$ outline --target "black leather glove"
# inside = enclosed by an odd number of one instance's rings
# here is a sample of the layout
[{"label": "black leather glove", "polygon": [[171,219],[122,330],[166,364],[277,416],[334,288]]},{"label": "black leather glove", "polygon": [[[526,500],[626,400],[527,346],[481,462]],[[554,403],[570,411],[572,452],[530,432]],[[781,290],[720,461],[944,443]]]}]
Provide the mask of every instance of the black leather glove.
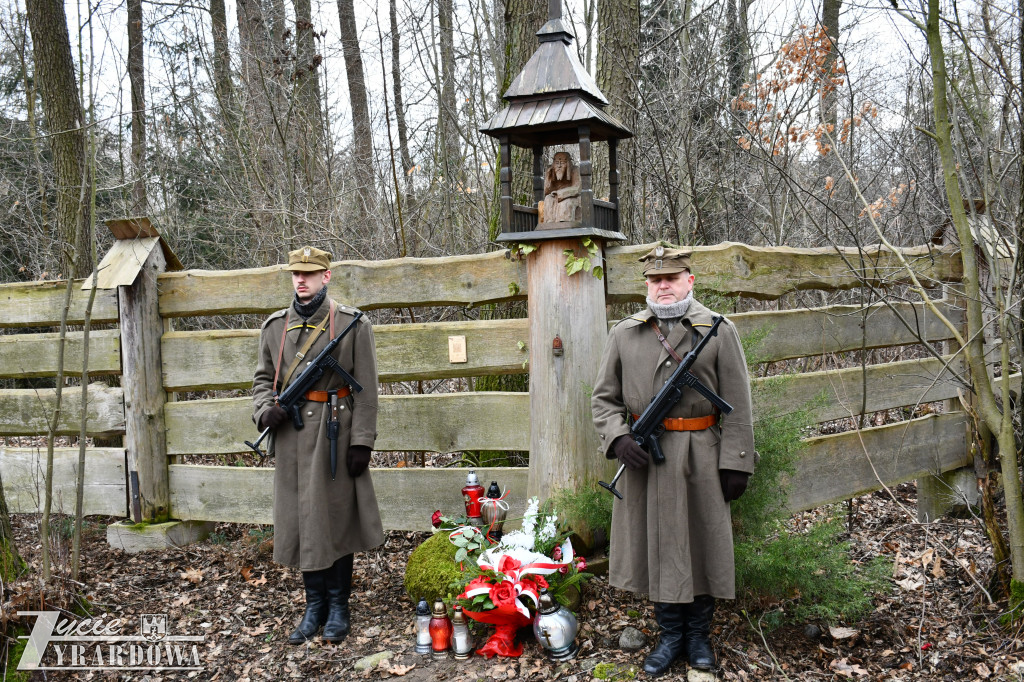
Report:
[{"label": "black leather glove", "polygon": [[269,428],[273,430],[288,420],[288,414],[283,408],[278,405],[274,405],[260,416],[260,425],[262,429]]},{"label": "black leather glove", "polygon": [[369,464],[371,456],[371,449],[363,445],[350,445],[347,452],[347,467],[349,475],[353,478],[360,476],[367,468]]},{"label": "black leather glove", "polygon": [[612,448],[618,460],[630,470],[635,470],[645,468],[648,464],[649,456],[633,439],[630,435],[623,435],[616,438],[612,444]]},{"label": "black leather glove", "polygon": [[745,472],[727,469],[719,470],[721,487],[725,501],[730,502],[737,499],[742,496],[747,487],[750,474]]}]

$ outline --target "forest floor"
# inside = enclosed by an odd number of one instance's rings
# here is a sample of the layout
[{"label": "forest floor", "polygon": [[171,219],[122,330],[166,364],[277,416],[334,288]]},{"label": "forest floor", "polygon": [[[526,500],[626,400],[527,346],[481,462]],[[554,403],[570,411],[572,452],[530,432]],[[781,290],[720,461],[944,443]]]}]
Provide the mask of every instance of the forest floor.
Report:
[{"label": "forest floor", "polygon": [[[88,599],[94,618],[123,618],[126,631],[136,632],[143,614],[167,615],[167,635],[198,635],[199,671],[64,671],[33,674],[30,679],[237,680],[332,679],[386,679],[471,681],[510,680],[643,680],[642,661],[653,645],[657,629],[648,599],[610,588],[605,576],[588,583],[580,610],[579,656],[565,664],[550,662],[524,630],[525,651],[519,659],[436,660],[413,653],[413,605],[402,589],[406,557],[426,534],[391,532],[378,551],[357,555],[352,598],[353,632],[343,644],[314,643],[290,647],[285,640],[303,612],[304,600],[299,573],[272,563],[269,528],[223,524],[208,541],[183,548],[132,555],[108,547],[102,520],[87,521],[80,580],[74,591]],[[997,620],[1006,604],[988,604],[983,588],[991,571],[991,558],[981,525],[974,519],[946,518],[926,526],[913,520],[915,487],[911,482],[895,489],[896,500],[881,492],[855,499],[851,512],[853,555],[858,561],[886,555],[895,569],[887,589],[876,596],[874,612],[855,623],[789,623],[771,631],[759,627],[759,616],[752,604],[721,602],[714,621],[713,640],[720,665],[718,680],[1024,680],[1024,634],[999,626]],[[17,611],[39,610],[37,581],[30,576],[2,587],[3,619],[9,632]],[[38,516],[20,515],[13,517],[18,548],[34,571],[39,567]],[[627,625],[646,633],[647,644],[637,652],[620,649],[619,636]],[[845,504],[808,512],[794,520],[794,527],[818,515],[848,513]],[[66,572],[70,543],[57,543],[54,556],[58,574]],[[362,671],[354,665],[366,656],[391,652],[384,661]],[[662,680],[687,680],[687,666],[678,661]],[[35,616],[23,616],[20,625],[31,628]],[[84,660],[93,665],[91,645]]]}]

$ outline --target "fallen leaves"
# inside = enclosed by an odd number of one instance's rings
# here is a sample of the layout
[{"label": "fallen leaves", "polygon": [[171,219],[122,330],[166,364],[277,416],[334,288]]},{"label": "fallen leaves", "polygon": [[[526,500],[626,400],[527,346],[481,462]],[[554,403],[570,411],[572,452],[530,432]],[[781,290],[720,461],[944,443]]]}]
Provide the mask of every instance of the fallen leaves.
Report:
[{"label": "fallen leaves", "polygon": [[203,570],[191,567],[179,574],[181,578],[195,584],[197,584],[203,580]]}]

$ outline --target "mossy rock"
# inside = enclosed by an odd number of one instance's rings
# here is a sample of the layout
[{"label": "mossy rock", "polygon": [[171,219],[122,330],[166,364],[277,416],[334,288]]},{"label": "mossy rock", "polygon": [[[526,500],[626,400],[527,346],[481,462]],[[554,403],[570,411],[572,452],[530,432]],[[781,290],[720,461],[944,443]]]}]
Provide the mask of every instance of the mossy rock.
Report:
[{"label": "mossy rock", "polygon": [[451,585],[462,578],[462,572],[454,559],[457,548],[449,541],[448,532],[442,531],[437,533],[425,541],[411,553],[406,568],[404,583],[405,590],[414,602],[423,597],[430,603],[438,599],[444,599],[451,590]]}]

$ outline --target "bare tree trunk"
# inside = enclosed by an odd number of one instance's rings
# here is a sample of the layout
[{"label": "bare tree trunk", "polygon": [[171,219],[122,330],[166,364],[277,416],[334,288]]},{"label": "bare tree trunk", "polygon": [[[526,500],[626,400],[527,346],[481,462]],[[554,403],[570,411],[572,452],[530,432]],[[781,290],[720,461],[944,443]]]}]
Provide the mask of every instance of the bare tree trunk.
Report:
[{"label": "bare tree trunk", "polygon": [[407,182],[406,194],[411,192],[411,176],[409,172],[413,165],[408,142],[408,133],[403,100],[399,28],[397,18],[397,0],[390,0],[389,5],[391,41],[392,82],[395,107],[395,118],[399,141],[399,147],[403,171]]},{"label": "bare tree trunk", "polygon": [[24,567],[24,563],[19,554],[15,545],[9,513],[4,492],[2,478],[0,478],[0,580],[6,583],[15,579]]},{"label": "bare tree trunk", "polygon": [[311,195],[316,192],[326,171],[323,161],[324,157],[321,148],[324,132],[319,75],[319,67],[323,57],[316,50],[315,39],[317,35],[312,20],[311,0],[295,0],[295,30],[296,60],[293,71],[293,110],[296,114],[293,129],[294,147],[298,153],[307,190]]},{"label": "bare tree trunk", "polygon": [[[505,38],[503,67],[499,76],[500,84],[498,96],[505,92],[539,45],[535,34],[547,19],[547,2],[543,0],[506,0],[504,8],[503,34]],[[528,205],[533,204],[532,183],[532,154],[513,146],[511,155],[512,187],[513,202]],[[491,241],[501,232],[499,216],[499,175],[494,173],[495,193],[489,220],[488,236]],[[496,158],[492,164],[494,168],[501,167]],[[502,101],[498,102],[499,109],[506,104]]]},{"label": "bare tree trunk", "polygon": [[[946,194],[952,219],[960,242],[964,274],[963,283],[967,303],[966,313],[968,329],[964,349],[978,401],[978,413],[995,436],[998,444],[1005,495],[1010,554],[1012,566],[1011,586],[1012,594],[1010,607],[1015,610],[1024,600],[1024,501],[1021,496],[1017,451],[1009,401],[998,402],[985,364],[982,301],[980,286],[980,271],[973,237],[967,218],[959,184],[957,164],[952,145],[952,136],[947,95],[948,80],[942,43],[938,0],[929,0],[925,35],[929,48],[932,73],[932,91],[935,131],[933,138],[938,148]],[[1003,376],[1008,376],[1008,350],[1005,342],[1002,349]],[[1000,325],[1005,330],[1005,318]]]},{"label": "bare tree trunk", "polygon": [[132,110],[131,127],[132,138],[131,155],[135,179],[132,185],[132,197],[130,213],[134,215],[144,215],[148,210],[145,179],[146,171],[146,128],[145,111],[143,21],[142,0],[127,0],[128,24],[128,72],[130,81]]},{"label": "bare tree trunk", "polygon": [[437,0],[440,50],[440,103],[438,115],[438,138],[441,152],[440,159],[446,177],[451,185],[461,180],[460,155],[460,146],[458,134],[458,116],[455,89],[455,68],[453,14],[453,0]]},{"label": "bare tree trunk", "polygon": [[359,200],[359,215],[366,218],[374,211],[376,204],[376,192],[373,165],[373,143],[368,101],[354,10],[353,0],[338,0],[338,6],[340,22],[340,34],[348,84],[353,121],[353,160]]},{"label": "bare tree trunk", "polygon": [[[637,130],[639,103],[640,7],[639,0],[606,0],[598,4],[597,84],[610,103],[609,111],[631,130]],[[621,231],[628,235],[634,234],[634,189],[637,184],[636,156],[632,139],[619,142],[617,155],[620,178],[618,192]],[[597,146],[594,175],[596,199],[608,195],[608,163],[605,145]]]},{"label": "bare tree trunk", "polygon": [[57,185],[56,229],[63,244],[60,260],[63,275],[69,277],[84,277],[93,269],[84,231],[77,229],[78,220],[90,220],[89,206],[80,204],[82,186],[91,186],[86,161],[82,110],[72,57],[64,6],[62,0],[28,0],[27,9],[32,39],[36,82],[39,88],[48,129]]},{"label": "bare tree trunk", "polygon": [[233,98],[233,86],[231,81],[229,48],[228,43],[226,13],[224,0],[210,0],[210,9],[213,39],[214,84],[215,92],[224,121],[229,128],[233,128],[235,112]]},{"label": "bare tree trunk", "polygon": [[[822,66],[822,78],[829,78],[833,76],[837,62],[840,31],[839,30],[839,18],[842,0],[822,0],[822,24],[831,44],[829,51]],[[821,101],[821,118],[827,124],[831,124],[833,130],[837,130],[838,116],[838,89],[828,89]]]}]

